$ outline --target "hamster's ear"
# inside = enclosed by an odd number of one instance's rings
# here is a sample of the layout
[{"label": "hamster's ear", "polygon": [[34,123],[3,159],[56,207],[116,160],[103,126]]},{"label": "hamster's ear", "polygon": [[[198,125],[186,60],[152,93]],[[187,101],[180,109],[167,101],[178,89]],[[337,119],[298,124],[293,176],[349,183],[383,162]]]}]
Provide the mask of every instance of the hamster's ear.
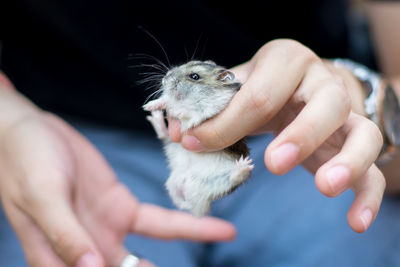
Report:
[{"label": "hamster's ear", "polygon": [[234,73],[228,70],[226,70],[222,71],[219,75],[218,73],[217,80],[222,81],[232,81],[236,78],[235,77]]}]

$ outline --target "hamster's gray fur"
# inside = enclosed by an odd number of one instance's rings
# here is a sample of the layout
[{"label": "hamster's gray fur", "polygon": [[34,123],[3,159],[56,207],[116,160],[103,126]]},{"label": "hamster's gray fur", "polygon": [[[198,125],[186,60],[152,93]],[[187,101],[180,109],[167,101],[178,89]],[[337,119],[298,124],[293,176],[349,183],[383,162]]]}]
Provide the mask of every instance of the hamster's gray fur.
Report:
[{"label": "hamster's gray fur", "polygon": [[165,122],[163,110],[180,121],[182,133],[198,125],[204,121],[216,115],[224,109],[236,92],[240,89],[241,85],[232,72],[210,61],[191,61],[185,64],[170,69],[163,78],[161,89],[162,93],[160,97],[145,104],[142,108],[153,113],[146,118],[151,122],[159,138],[163,141],[171,172],[166,184],[167,189],[175,205],[181,209],[188,210],[197,216],[201,216],[208,212],[211,202],[220,198],[230,193],[240,185],[247,180],[254,166],[248,156],[249,151],[243,139],[232,146],[220,151],[210,152],[192,152],[185,149],[178,143],[171,142]]}]

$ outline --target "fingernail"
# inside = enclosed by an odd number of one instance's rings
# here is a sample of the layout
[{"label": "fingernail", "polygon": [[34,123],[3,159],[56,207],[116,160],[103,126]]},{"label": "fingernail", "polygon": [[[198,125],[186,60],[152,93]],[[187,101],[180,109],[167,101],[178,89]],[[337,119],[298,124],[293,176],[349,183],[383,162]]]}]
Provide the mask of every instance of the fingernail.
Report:
[{"label": "fingernail", "polygon": [[181,143],[184,148],[195,152],[201,152],[206,150],[200,143],[200,142],[196,137],[189,135],[185,135],[184,137],[183,135],[182,141]]},{"label": "fingernail", "polygon": [[292,143],[287,143],[282,145],[281,145],[273,150],[271,153],[271,161],[272,167],[276,170],[284,170],[288,168],[293,166],[296,161],[298,157],[299,151],[299,147]]},{"label": "fingernail", "polygon": [[365,231],[370,225],[372,221],[373,215],[372,211],[368,208],[364,210],[360,216],[360,218],[364,226]]},{"label": "fingernail", "polygon": [[333,194],[336,195],[343,192],[347,187],[350,179],[350,172],[348,168],[340,165],[341,166],[336,166],[329,169],[326,173],[327,180]]},{"label": "fingernail", "polygon": [[76,267],[93,267],[100,266],[100,265],[96,257],[93,253],[88,252],[81,257],[76,264]]}]

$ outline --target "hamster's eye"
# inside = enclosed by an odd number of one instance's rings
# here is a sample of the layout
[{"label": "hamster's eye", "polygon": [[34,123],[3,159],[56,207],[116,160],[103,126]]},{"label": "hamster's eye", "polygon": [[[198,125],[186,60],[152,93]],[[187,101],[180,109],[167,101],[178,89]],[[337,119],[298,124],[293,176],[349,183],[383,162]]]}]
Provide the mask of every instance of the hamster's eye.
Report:
[{"label": "hamster's eye", "polygon": [[196,73],[191,73],[190,75],[189,73],[189,78],[193,80],[199,80],[200,79],[200,75]]}]

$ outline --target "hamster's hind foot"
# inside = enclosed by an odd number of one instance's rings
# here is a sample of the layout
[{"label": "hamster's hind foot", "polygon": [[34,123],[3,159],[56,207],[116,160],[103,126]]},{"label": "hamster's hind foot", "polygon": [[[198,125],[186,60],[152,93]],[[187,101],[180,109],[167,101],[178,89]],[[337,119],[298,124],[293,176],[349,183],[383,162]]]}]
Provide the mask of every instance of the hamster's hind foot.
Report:
[{"label": "hamster's hind foot", "polygon": [[234,168],[230,176],[230,179],[233,185],[238,185],[244,182],[249,176],[251,172],[254,168],[254,166],[252,163],[252,159],[248,158],[250,157],[245,157],[245,159],[242,155],[239,160],[236,161]]}]

